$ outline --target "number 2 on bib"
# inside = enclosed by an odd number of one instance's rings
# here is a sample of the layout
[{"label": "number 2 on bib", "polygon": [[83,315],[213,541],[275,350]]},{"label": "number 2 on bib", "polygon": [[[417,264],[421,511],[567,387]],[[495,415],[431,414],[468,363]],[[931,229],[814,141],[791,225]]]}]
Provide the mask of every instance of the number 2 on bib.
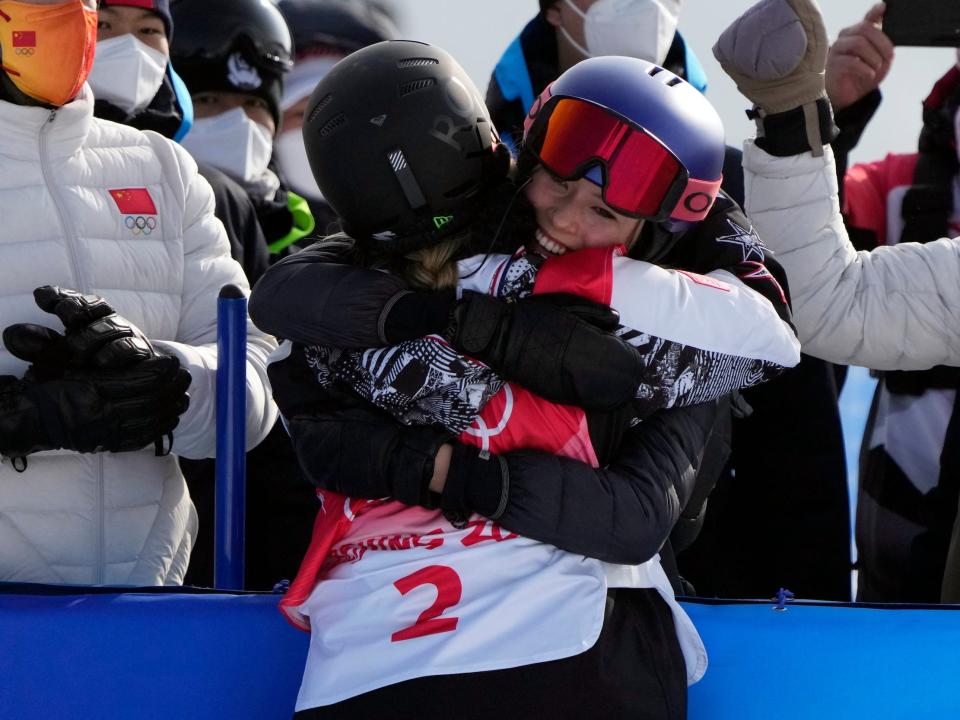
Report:
[{"label": "number 2 on bib", "polygon": [[425,585],[433,585],[437,590],[437,597],[433,604],[421,613],[414,624],[392,634],[391,641],[396,642],[442,633],[455,631],[459,617],[440,617],[444,611],[458,604],[462,595],[462,583],[458,574],[449,566],[434,565],[428,566],[393,583],[402,596],[416,588]]}]

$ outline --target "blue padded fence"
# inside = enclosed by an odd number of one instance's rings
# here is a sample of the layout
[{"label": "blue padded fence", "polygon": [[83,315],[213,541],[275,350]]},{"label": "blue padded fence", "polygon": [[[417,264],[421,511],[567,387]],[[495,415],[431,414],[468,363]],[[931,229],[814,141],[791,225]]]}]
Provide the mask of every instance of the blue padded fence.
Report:
[{"label": "blue padded fence", "polygon": [[[196,720],[284,720],[291,717],[307,646],[307,635],[288,626],[276,608],[279,595],[141,591],[124,592],[0,585],[0,717],[21,720],[64,718]],[[745,720],[943,718],[960,717],[960,614],[953,607],[907,608],[791,603],[781,613],[768,602],[714,603],[693,601],[684,603],[707,644],[711,664],[704,679],[690,690],[690,720]]]}]

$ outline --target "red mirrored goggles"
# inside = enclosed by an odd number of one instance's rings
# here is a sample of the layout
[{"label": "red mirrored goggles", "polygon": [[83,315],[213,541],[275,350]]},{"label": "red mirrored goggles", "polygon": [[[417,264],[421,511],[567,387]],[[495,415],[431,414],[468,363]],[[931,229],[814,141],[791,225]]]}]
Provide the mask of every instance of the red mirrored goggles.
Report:
[{"label": "red mirrored goggles", "polygon": [[582,178],[592,166],[600,165],[603,175],[602,198],[610,208],[626,216],[661,221],[668,219],[696,221],[706,216],[716,196],[721,180],[705,181],[690,178],[686,169],[674,154],[652,135],[607,109],[579,99],[562,97],[547,102],[535,119],[525,140],[525,145],[548,171],[562,179],[571,180]]}]

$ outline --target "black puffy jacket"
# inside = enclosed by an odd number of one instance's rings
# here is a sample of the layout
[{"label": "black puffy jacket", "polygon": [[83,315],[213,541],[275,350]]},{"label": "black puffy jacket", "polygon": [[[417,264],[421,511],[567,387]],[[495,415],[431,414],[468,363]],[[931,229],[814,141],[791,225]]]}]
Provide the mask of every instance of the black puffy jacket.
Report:
[{"label": "black puffy jacket", "polygon": [[[385,413],[346,393],[321,390],[295,345],[288,356],[269,367],[274,394],[291,434],[303,472],[317,486],[355,497],[379,498],[387,495],[411,504],[438,505],[455,514],[473,512],[492,518],[512,532],[573,552],[611,562],[635,565],[646,561],[661,549],[694,493],[704,502],[707,488],[697,486],[697,475],[704,461],[704,450],[716,430],[723,436],[729,413],[725,403],[710,403],[693,407],[660,411],[624,434],[618,450],[604,467],[596,468],[582,462],[540,451],[520,450],[482,458],[475,449],[457,445],[443,498],[431,498],[422,490],[431,476],[437,449],[452,438],[444,431],[433,428],[402,426]],[[701,505],[686,514],[695,520]],[[706,478],[709,487],[716,474]]]}]

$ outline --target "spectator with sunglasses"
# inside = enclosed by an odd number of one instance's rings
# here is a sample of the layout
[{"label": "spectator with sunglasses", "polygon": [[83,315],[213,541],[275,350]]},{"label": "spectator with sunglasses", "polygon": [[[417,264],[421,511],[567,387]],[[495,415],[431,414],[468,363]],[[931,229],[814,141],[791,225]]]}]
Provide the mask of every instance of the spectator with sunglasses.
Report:
[{"label": "spectator with sunglasses", "polygon": [[[311,629],[313,640],[298,704],[298,717],[395,717],[414,704],[425,718],[447,717],[452,694],[476,698],[459,714],[476,718],[502,709],[507,696],[516,716],[581,716],[589,710],[615,716],[684,717],[686,684],[702,675],[706,656],[657,556],[691,494],[706,442],[721,417],[707,401],[797,361],[798,353],[783,297],[761,261],[750,266],[774,297],[772,301],[747,288],[732,273],[684,274],[623,258],[618,247],[643,240],[641,215],[680,223],[649,238],[651,256],[666,256],[713,206],[724,148],[715,115],[706,117],[701,146],[683,163],[642,126],[579,96],[589,88],[619,89],[635,112],[676,92],[671,118],[678,121],[688,100],[685,87],[640,60],[606,58],[583,64],[560,79],[531,126],[530,182],[516,187],[503,177],[509,164],[470,80],[446,53],[422,44],[396,41],[361,50],[331,69],[310,98],[304,135],[315,179],[350,234],[331,238],[275,266],[258,285],[252,310],[265,329],[295,340],[271,367],[272,382],[306,474],[322,489],[323,507],[301,572],[282,604],[293,622]],[[625,304],[624,323],[646,331],[622,330],[619,339],[593,326],[618,324],[600,304],[553,292],[578,285],[587,298],[616,304],[616,293],[647,292]],[[568,181],[556,179],[539,166],[560,147],[579,155]],[[488,245],[502,223],[506,247],[522,236],[530,246],[514,255],[468,256]],[[432,621],[416,622],[417,587],[435,587],[442,609]],[[380,315],[388,350],[349,353],[352,332],[381,346],[377,326]],[[544,232],[555,212],[573,213],[578,230],[567,235]],[[373,307],[388,290],[399,315]],[[594,412],[546,402],[520,385],[555,401],[581,404]],[[388,124],[350,122],[353,117],[395,118]],[[712,112],[704,102],[687,124]],[[312,333],[314,321],[327,326],[323,339]],[[583,681],[597,687],[589,696],[576,689]],[[459,278],[462,301],[446,286]],[[649,418],[630,430],[637,413]],[[371,193],[356,192],[361,177]],[[507,294],[510,304],[485,294]],[[381,653],[369,649],[389,639]]]}]

